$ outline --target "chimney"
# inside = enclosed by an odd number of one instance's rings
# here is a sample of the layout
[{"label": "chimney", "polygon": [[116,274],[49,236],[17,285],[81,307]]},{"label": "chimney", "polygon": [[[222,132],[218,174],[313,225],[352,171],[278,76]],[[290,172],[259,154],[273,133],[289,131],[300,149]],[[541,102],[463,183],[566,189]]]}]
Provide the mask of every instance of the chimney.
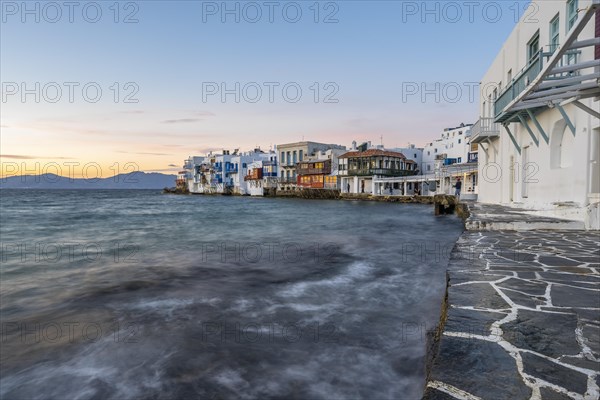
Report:
[{"label": "chimney", "polygon": [[352,150],[355,151],[357,150],[357,143],[356,141],[352,141]]}]

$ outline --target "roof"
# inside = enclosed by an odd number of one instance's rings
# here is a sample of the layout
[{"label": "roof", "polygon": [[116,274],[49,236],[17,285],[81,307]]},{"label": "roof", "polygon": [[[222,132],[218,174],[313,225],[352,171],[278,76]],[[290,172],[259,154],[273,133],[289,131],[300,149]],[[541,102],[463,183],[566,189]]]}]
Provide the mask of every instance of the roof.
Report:
[{"label": "roof", "polygon": [[398,152],[384,150],[376,149],[370,149],[362,152],[360,151],[351,151],[344,154],[338,158],[363,157],[383,156],[392,157],[396,157],[406,159],[406,158],[402,153]]}]

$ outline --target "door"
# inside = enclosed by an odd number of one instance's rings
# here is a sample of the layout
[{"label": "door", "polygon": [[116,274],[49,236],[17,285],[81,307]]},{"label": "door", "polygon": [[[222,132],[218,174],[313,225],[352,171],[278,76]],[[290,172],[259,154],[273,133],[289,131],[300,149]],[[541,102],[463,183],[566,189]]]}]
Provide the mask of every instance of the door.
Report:
[{"label": "door", "polygon": [[588,192],[589,196],[595,200],[600,199],[600,128],[594,128],[591,133],[590,160],[590,180]]},{"label": "door", "polygon": [[529,150],[529,146],[527,146],[522,149],[522,170],[521,175],[522,189],[522,198],[528,198],[528,176]]},{"label": "door", "polygon": [[515,170],[516,166],[514,161],[514,157],[512,154],[510,157],[510,170],[509,191],[509,201],[512,202],[514,201],[514,189],[516,182],[517,184]]}]

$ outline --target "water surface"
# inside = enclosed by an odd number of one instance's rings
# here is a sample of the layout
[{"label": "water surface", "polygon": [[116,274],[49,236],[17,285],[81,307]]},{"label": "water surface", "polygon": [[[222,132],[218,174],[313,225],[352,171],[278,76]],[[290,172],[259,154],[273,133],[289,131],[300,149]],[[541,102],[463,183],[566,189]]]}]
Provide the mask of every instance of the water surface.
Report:
[{"label": "water surface", "polygon": [[434,217],[431,206],[362,202],[196,196],[172,196],[153,191],[83,191],[2,190],[0,207],[2,252],[0,305],[2,337],[0,397],[9,399],[250,398],[346,399],[350,398],[391,399],[420,397],[424,386],[425,332],[437,323],[444,287],[448,254],[463,228],[457,217]]}]

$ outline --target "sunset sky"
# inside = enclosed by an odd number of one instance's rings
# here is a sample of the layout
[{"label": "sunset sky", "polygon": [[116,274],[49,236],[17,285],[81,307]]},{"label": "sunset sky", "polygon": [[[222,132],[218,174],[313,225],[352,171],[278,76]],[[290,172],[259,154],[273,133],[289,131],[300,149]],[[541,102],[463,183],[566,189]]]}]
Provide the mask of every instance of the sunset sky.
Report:
[{"label": "sunset sky", "polygon": [[[25,165],[30,173],[41,172],[46,163],[98,163],[104,177],[123,171],[126,163],[134,163],[139,170],[171,173],[180,169],[183,159],[213,150],[240,148],[244,150],[305,139],[349,145],[354,140],[380,142],[389,147],[404,146],[409,142],[421,145],[437,137],[444,128],[477,121],[477,97],[469,98],[469,86],[480,80],[528,2],[476,2],[454,3],[454,7],[445,6],[448,2],[353,1],[315,3],[311,1],[282,2],[271,10],[264,2],[226,2],[230,10],[239,9],[239,23],[234,14],[222,14],[223,2],[175,1],[121,2],[117,14],[112,2],[99,2],[101,12],[81,1],[75,10],[43,8],[43,3],[2,2],[1,49],[0,71],[2,84],[1,136],[2,174],[8,174],[4,164]],[[423,100],[420,92],[402,99],[407,87],[434,87],[436,81],[448,88],[437,101],[432,93]],[[231,93],[222,101],[220,94],[206,94],[223,83],[231,90],[240,82],[239,103]],[[274,98],[269,101],[269,88],[263,82],[272,82]],[[23,4],[29,4],[34,14],[24,14]],[[303,91],[297,102],[293,102],[297,86]],[[256,85],[262,89],[262,97],[256,101]],[[288,83],[287,101],[281,88]],[[32,91],[23,99],[23,87]],[[328,94],[338,103],[324,101]],[[462,96],[457,97],[456,87],[462,88]],[[57,87],[63,95],[57,100]],[[36,17],[35,4],[41,7]],[[103,92],[96,97],[96,87]]]}]

